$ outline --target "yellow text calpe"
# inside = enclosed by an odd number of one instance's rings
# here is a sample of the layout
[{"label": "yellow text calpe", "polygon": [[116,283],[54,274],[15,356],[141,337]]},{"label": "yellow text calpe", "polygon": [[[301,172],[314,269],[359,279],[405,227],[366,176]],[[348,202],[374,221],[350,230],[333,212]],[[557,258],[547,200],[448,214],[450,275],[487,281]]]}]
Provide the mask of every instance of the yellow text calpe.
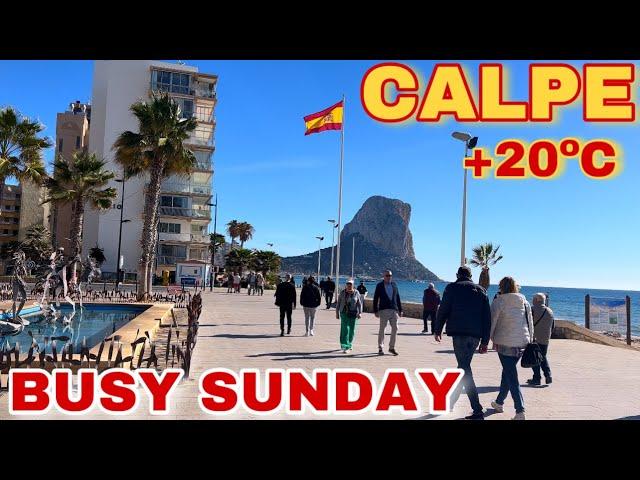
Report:
[{"label": "yellow text calpe", "polygon": [[412,118],[422,122],[437,122],[448,116],[464,122],[552,122],[557,115],[558,107],[572,104],[582,97],[584,120],[595,122],[635,122],[635,105],[631,94],[635,76],[635,66],[631,63],[612,63],[584,64],[581,72],[569,64],[551,63],[533,63],[529,65],[529,98],[525,101],[509,100],[507,72],[503,65],[496,63],[487,63],[479,65],[477,93],[473,89],[461,64],[435,64],[424,90],[418,79],[418,74],[409,66],[399,63],[381,63],[370,68],[363,77],[361,85],[361,102],[368,115],[381,122],[398,123]]}]

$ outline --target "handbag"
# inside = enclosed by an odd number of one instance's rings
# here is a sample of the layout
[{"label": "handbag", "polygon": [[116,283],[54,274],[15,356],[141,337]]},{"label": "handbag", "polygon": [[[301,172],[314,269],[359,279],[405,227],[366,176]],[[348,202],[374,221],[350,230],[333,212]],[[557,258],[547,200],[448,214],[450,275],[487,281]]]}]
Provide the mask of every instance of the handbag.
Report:
[{"label": "handbag", "polygon": [[529,329],[528,314],[528,310],[526,302],[525,304],[525,322],[529,331],[530,337],[532,340],[525,348],[520,363],[523,368],[531,368],[540,365],[544,358],[539,346],[534,337],[532,332]]}]

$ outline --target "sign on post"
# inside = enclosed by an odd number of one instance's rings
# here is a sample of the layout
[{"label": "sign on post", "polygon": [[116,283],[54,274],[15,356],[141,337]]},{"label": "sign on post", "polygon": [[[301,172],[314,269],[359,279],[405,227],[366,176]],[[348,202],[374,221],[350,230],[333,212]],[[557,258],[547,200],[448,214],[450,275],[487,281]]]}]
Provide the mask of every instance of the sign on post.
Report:
[{"label": "sign on post", "polygon": [[600,298],[587,295],[586,299],[587,307],[585,312],[588,319],[587,327],[595,331],[612,333],[618,336],[625,336],[628,344],[632,343],[631,342],[629,297],[622,299],[606,298]]}]

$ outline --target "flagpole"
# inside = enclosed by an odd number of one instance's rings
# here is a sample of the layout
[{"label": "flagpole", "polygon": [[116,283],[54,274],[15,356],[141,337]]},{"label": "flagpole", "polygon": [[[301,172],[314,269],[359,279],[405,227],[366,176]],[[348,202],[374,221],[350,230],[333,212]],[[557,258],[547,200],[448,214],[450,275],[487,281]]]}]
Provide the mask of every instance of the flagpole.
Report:
[{"label": "flagpole", "polygon": [[343,93],[343,110],[341,134],[340,159],[339,191],[338,218],[338,234],[336,258],[336,291],[339,295],[340,289],[340,250],[341,240],[340,242],[342,222],[341,221],[342,196],[344,153],[344,137],[346,105],[345,95]]}]

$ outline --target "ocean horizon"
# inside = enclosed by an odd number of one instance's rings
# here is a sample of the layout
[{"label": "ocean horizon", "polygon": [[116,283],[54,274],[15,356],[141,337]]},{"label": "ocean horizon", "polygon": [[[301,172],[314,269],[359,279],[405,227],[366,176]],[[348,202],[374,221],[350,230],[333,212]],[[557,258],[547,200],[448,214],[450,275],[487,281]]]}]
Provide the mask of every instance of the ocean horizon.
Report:
[{"label": "ocean horizon", "polygon": [[[588,293],[592,298],[624,300],[627,295],[631,300],[631,314],[632,334],[640,336],[640,291],[607,289],[534,286],[524,285],[520,287],[520,292],[531,302],[534,293],[546,293],[549,298],[549,306],[553,311],[556,319],[569,321],[584,326],[585,318],[585,297]],[[394,280],[398,286],[401,301],[421,303],[424,289],[426,289],[429,282],[401,280]],[[368,291],[368,298],[372,298],[375,286],[380,280],[364,281]],[[497,292],[499,286],[491,284],[488,290],[490,301]],[[441,294],[449,282],[433,282],[436,288]],[[302,275],[295,275],[296,285],[301,285]],[[356,276],[356,283],[360,284],[360,279]],[[344,282],[344,276],[340,280]]]}]

